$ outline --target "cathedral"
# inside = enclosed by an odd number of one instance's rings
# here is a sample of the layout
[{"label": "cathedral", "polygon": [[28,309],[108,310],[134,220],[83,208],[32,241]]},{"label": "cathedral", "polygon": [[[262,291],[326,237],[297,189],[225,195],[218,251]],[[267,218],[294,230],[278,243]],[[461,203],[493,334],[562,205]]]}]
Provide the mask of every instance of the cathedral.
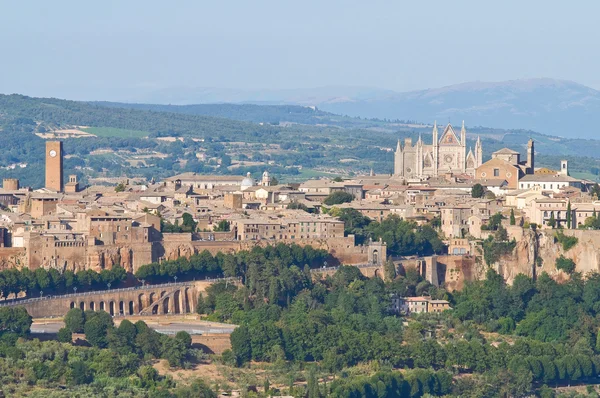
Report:
[{"label": "cathedral", "polygon": [[417,142],[413,146],[411,138],[406,139],[403,146],[399,139],[394,157],[394,175],[407,178],[425,178],[434,177],[446,173],[475,175],[475,169],[482,164],[482,148],[479,136],[475,145],[475,152],[469,148],[468,154],[466,147],[466,130],[463,122],[459,138],[450,123],[447,125],[439,138],[437,123],[435,123],[432,131],[433,139],[431,145],[424,144],[420,136]]}]

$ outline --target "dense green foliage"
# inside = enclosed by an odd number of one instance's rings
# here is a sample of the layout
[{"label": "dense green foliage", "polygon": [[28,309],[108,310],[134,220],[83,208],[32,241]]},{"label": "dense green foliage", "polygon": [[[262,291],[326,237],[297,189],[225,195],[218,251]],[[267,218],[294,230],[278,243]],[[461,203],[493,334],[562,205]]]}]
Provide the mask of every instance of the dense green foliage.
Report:
[{"label": "dense green foliage", "polygon": [[2,307],[0,310],[0,340],[5,338],[5,336],[11,336],[22,337],[28,335],[32,322],[32,318],[23,307]]},{"label": "dense green foliage", "polygon": [[312,246],[286,245],[281,243],[274,246],[269,246],[265,248],[255,247],[250,251],[243,251],[233,254],[227,254],[219,253],[214,257],[206,250],[198,254],[193,255],[188,259],[182,257],[176,260],[153,263],[142,266],[136,271],[135,275],[139,280],[143,279],[150,282],[170,281],[174,276],[186,280],[211,276],[223,275],[227,277],[242,277],[253,284],[255,280],[260,279],[262,273],[265,272],[272,276],[294,272],[308,268],[321,267],[326,260],[333,262],[326,250],[316,250]]},{"label": "dense green foliage", "polygon": [[482,243],[484,254],[484,259],[487,265],[491,265],[497,262],[502,256],[511,254],[516,245],[516,240],[508,241],[508,235],[506,229],[500,224],[498,224],[494,234],[487,237]]},{"label": "dense green foliage", "polygon": [[[342,267],[334,276],[318,281],[307,282],[305,289],[292,296],[290,303],[271,303],[262,296],[249,292],[247,287],[215,286],[203,299],[202,309],[214,319],[229,319],[242,325],[231,334],[232,349],[235,361],[241,365],[251,360],[272,362],[283,368],[290,362],[317,362],[322,371],[336,373],[354,365],[375,361],[385,368],[416,369],[402,374],[383,372],[374,376],[347,379],[343,378],[329,385],[320,385],[315,396],[421,396],[425,394],[475,397],[488,396],[524,396],[543,384],[563,384],[592,381],[600,371],[600,333],[600,324],[596,317],[600,310],[600,274],[594,274],[585,282],[575,274],[569,283],[559,284],[543,273],[536,282],[523,275],[518,275],[512,286],[507,286],[501,276],[489,269],[485,280],[470,283],[454,297],[425,284],[416,275],[408,274],[385,285],[379,278],[365,279],[355,267]],[[454,311],[438,315],[423,315],[403,326],[400,318],[389,312],[389,293],[396,292],[402,295],[423,294],[424,290],[437,297],[441,295],[453,301]],[[515,344],[492,344],[479,331],[514,334]],[[473,374],[470,378],[452,380],[451,374]]]},{"label": "dense green foliage", "polygon": [[135,325],[125,319],[117,328],[113,325],[111,316],[103,312],[82,311],[78,318],[83,318],[86,337],[93,347],[71,346],[71,331],[66,328],[60,330],[57,338],[60,342],[31,340],[21,338],[28,335],[32,319],[22,307],[0,308],[0,370],[4,396],[43,396],[60,397],[85,396],[172,397],[216,397],[215,393],[201,381],[197,381],[188,386],[178,386],[168,377],[161,376],[151,365],[151,358],[166,358],[171,366],[188,366],[189,362],[202,359],[203,355],[190,347],[191,337],[183,331],[173,337],[163,335],[151,329],[142,321],[138,321]]},{"label": "dense green foliage", "polygon": [[429,255],[437,253],[441,253],[444,249],[444,245],[435,229],[429,225],[418,226],[416,223],[404,220],[397,215],[392,214],[380,222],[375,221],[370,223],[367,229],[370,237],[374,240],[383,240],[387,245],[387,252],[391,255]]},{"label": "dense green foliage", "polygon": [[326,197],[323,202],[326,205],[331,206],[346,203],[352,202],[354,200],[354,196],[352,194],[342,191],[335,191]]},{"label": "dense green foliage", "polygon": [[39,268],[32,272],[29,268],[18,269],[12,268],[0,271],[0,290],[4,297],[21,292],[25,292],[29,297],[34,297],[42,292],[46,295],[51,294],[72,293],[73,288],[77,288],[79,291],[104,289],[110,282],[112,287],[118,287],[119,284],[126,279],[127,275],[126,271],[120,266],[116,266],[109,270],[105,269],[98,273],[92,270],[85,270],[75,273],[69,270],[67,270],[62,273],[53,268],[47,270],[43,268]]}]

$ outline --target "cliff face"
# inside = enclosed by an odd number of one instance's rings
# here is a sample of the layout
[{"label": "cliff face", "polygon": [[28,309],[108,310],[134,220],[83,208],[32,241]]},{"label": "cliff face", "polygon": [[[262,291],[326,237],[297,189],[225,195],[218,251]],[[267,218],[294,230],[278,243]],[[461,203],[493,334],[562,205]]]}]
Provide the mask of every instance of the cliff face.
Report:
[{"label": "cliff face", "polygon": [[[584,275],[591,272],[600,272],[600,231],[584,230],[563,230],[564,236],[573,236],[578,239],[578,243],[567,251],[563,250],[562,245],[554,242],[556,231],[550,230],[535,231],[529,230],[524,230],[521,239],[517,240],[517,244],[513,252],[501,258],[493,267],[511,284],[514,279],[520,272],[533,278],[545,272],[558,281],[568,279],[568,274],[556,269],[555,263],[557,258],[562,255],[573,260],[576,265],[576,271]],[[539,256],[540,260],[536,261]]]}]

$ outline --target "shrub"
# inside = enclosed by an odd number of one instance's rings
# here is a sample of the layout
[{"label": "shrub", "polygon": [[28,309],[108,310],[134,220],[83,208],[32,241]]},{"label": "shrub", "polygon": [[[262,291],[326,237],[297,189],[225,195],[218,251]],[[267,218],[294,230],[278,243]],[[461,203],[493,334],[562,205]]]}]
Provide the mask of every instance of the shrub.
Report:
[{"label": "shrub", "polygon": [[574,261],[561,255],[556,261],[556,268],[565,272],[568,274],[572,274],[574,272],[576,265]]},{"label": "shrub", "polygon": [[567,236],[561,231],[557,231],[555,235],[555,240],[561,244],[564,251],[567,251],[573,247],[578,243],[578,238],[574,236]]}]

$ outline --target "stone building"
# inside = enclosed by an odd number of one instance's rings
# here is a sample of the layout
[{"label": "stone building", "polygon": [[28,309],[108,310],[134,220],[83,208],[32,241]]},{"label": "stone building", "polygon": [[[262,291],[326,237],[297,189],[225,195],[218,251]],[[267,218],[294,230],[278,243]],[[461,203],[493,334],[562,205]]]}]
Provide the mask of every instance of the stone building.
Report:
[{"label": "stone building", "polygon": [[432,131],[433,141],[431,145],[424,144],[420,136],[418,140],[414,146],[410,138],[405,139],[404,146],[398,141],[394,159],[394,174],[401,177],[422,179],[447,173],[475,175],[475,169],[482,164],[482,146],[479,137],[476,143],[474,153],[470,148],[467,153],[466,144],[466,130],[463,122],[459,139],[452,126],[448,124],[439,139],[437,124],[435,123]]},{"label": "stone building", "polygon": [[527,175],[533,174],[535,169],[535,158],[534,141],[530,139],[527,146],[527,161],[521,161],[520,153],[508,148],[504,148],[497,151],[492,154],[492,159],[477,167],[475,174],[476,179],[503,179],[507,182],[506,189],[517,189],[519,186],[519,180]]},{"label": "stone building", "polygon": [[331,217],[325,218],[310,217],[300,218],[278,218],[260,217],[256,218],[231,220],[236,229],[238,240],[285,240],[320,239],[337,238],[344,237],[344,222]]}]

